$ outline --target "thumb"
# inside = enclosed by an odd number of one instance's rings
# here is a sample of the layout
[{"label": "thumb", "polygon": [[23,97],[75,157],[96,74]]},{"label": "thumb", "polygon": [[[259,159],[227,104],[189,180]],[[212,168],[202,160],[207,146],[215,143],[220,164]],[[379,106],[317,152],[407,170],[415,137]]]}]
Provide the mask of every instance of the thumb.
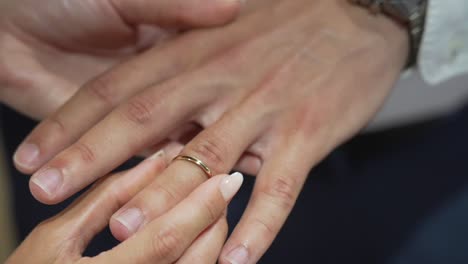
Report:
[{"label": "thumb", "polygon": [[110,0],[117,11],[126,22],[132,25],[145,24],[153,24],[164,27],[188,28],[195,27],[204,27],[222,25],[231,21],[236,18],[240,10],[242,3],[246,0]]}]

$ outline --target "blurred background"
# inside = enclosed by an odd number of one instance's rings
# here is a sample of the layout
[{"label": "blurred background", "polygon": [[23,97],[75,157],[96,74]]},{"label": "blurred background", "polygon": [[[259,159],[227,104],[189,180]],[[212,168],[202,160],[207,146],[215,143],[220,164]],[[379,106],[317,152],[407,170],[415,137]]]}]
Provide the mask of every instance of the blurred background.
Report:
[{"label": "blurred background", "polygon": [[[316,214],[308,213],[303,210],[293,212],[290,222],[298,221],[296,227],[305,226],[317,220],[317,230],[310,228],[312,235],[319,236],[324,229],[329,229],[325,235],[331,238],[325,244],[323,240],[309,241],[303,246],[311,249],[327,245],[330,249],[316,251],[318,260],[321,252],[324,255],[319,263],[342,263],[339,256],[331,257],[335,249],[341,253],[343,259],[361,259],[360,263],[384,263],[375,259],[388,259],[413,237],[414,228],[408,228],[415,222],[427,222],[425,216],[437,214],[441,204],[434,202],[426,207],[422,206],[425,202],[448,197],[452,189],[444,187],[455,185],[460,187],[460,183],[468,184],[465,180],[455,181],[451,176],[452,171],[447,169],[430,176],[431,167],[437,165],[428,159],[421,158],[419,164],[423,164],[426,170],[414,173],[415,179],[411,186],[416,187],[410,190],[397,190],[398,186],[408,184],[407,176],[391,175],[393,167],[408,166],[401,163],[383,163],[380,168],[388,171],[390,175],[377,175],[358,173],[353,181],[333,177],[344,163],[335,157],[345,152],[347,156],[368,155],[367,160],[382,156],[382,159],[391,161],[392,155],[385,155],[393,151],[393,157],[407,154],[411,157],[437,156],[437,160],[444,160],[444,151],[457,147],[465,151],[468,140],[462,134],[448,145],[438,139],[450,137],[445,134],[435,134],[431,120],[437,120],[437,126],[450,123],[450,129],[460,132],[468,128],[468,124],[459,124],[463,118],[453,118],[466,104],[468,97],[468,76],[462,76],[434,87],[426,86],[417,75],[412,75],[401,80],[383,109],[365,131],[369,136],[363,140],[359,137],[334,153],[319,167],[330,167],[317,179],[313,177],[311,187],[306,186],[299,203],[309,203],[311,210],[315,210]],[[0,262],[3,262],[17,244],[38,222],[62,209],[66,205],[60,205],[50,209],[35,202],[28,191],[27,177],[15,171],[11,164],[11,156],[17,145],[36,123],[3,107],[1,113],[2,142],[0,142]],[[379,149],[375,146],[384,138],[394,141],[398,144],[409,142],[425,136],[427,140],[417,146],[434,144],[434,148],[425,149],[390,149],[386,146]],[[347,214],[345,219],[339,213],[331,214],[333,207],[329,201],[349,201],[348,208],[365,207],[365,213]],[[355,246],[352,252],[341,251],[340,239],[352,241],[348,246]],[[355,193],[353,188],[360,190],[367,197],[355,199],[355,206],[349,202]],[[453,174],[468,176],[468,164],[455,169]],[[363,150],[347,151],[359,142],[366,142],[367,154]],[[289,237],[281,235],[274,247],[281,251],[282,240],[286,245]],[[249,190],[245,190],[238,200],[245,203]],[[424,189],[418,194],[418,186],[428,186],[432,184],[430,188]],[[378,254],[379,250],[386,247],[394,249],[389,253],[385,250]],[[405,234],[396,238],[392,234],[405,231]],[[416,263],[446,263],[429,261]],[[319,206],[327,201],[326,209]],[[468,201],[465,216],[468,220]],[[347,165],[354,168],[358,165],[352,163]],[[251,187],[253,180],[249,180],[247,186]],[[342,210],[338,202],[336,210]],[[299,260],[302,252],[296,252]],[[286,225],[293,230],[295,225]],[[358,235],[351,232],[359,229]],[[439,166],[453,166],[444,163]],[[235,209],[233,214],[241,215]],[[417,216],[411,213],[421,211]],[[446,120],[457,120],[451,123]],[[368,140],[373,137],[379,140]],[[413,199],[419,202],[412,204]],[[18,229],[16,223],[23,228]],[[468,111],[464,111],[465,118]],[[414,131],[409,133],[400,131]]]},{"label": "blurred background", "polygon": [[0,196],[0,263],[2,263],[15,247],[17,242],[16,229],[14,223],[12,211],[11,194],[10,190],[11,186],[9,180],[7,167],[5,164],[5,158],[3,140],[0,140]]}]

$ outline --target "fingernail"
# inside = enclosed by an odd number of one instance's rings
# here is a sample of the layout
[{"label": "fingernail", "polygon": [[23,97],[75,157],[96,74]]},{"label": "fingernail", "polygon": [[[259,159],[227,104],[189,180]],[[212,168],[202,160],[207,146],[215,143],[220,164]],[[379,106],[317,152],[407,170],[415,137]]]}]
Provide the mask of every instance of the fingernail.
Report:
[{"label": "fingernail", "polygon": [[249,260],[249,253],[246,247],[244,246],[240,246],[230,252],[227,256],[226,259],[230,264],[247,264]]},{"label": "fingernail", "polygon": [[14,156],[14,161],[18,164],[23,167],[30,168],[32,168],[38,165],[38,159],[40,151],[38,146],[35,144],[27,143],[23,143],[25,144],[20,145]]},{"label": "fingernail", "polygon": [[185,146],[183,145],[176,145],[178,146],[174,146],[170,148],[169,147],[169,152],[167,153],[169,158],[169,159],[173,159],[174,158],[178,155],[181,154],[181,153]]},{"label": "fingernail", "polygon": [[226,201],[227,201],[231,200],[236,193],[237,193],[241,186],[243,182],[243,176],[241,173],[237,172],[230,175],[225,176],[221,181],[220,186],[220,191]]},{"label": "fingernail", "polygon": [[137,208],[132,208],[124,211],[119,214],[115,217],[115,221],[116,220],[126,227],[131,234],[134,234],[139,228],[143,222],[144,218],[141,210]]},{"label": "fingernail", "polygon": [[63,179],[61,172],[57,169],[51,168],[39,173],[39,174],[32,177],[31,180],[34,183],[49,195],[54,195],[60,186],[62,185]]},{"label": "fingernail", "polygon": [[148,160],[162,159],[166,157],[165,151],[163,150],[161,150],[157,152],[148,158]]}]

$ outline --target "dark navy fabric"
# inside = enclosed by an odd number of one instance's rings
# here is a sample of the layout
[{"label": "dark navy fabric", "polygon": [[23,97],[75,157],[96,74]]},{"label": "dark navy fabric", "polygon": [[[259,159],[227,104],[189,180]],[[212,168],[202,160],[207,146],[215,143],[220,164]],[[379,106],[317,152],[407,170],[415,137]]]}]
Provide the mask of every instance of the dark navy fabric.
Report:
[{"label": "dark navy fabric", "polygon": [[[312,171],[294,210],[278,238],[260,263],[306,263],[329,264],[355,263],[400,264],[449,264],[468,263],[468,107],[450,115],[423,123],[357,137],[339,148]],[[41,205],[33,199],[28,190],[28,177],[20,174],[12,169],[15,215],[21,237],[25,237],[38,222],[58,212],[69,202],[53,207]],[[2,115],[3,131],[8,153],[11,155],[21,140],[35,124],[8,109],[3,109]],[[255,179],[249,177],[240,193],[232,203],[229,213],[231,226],[237,222],[249,197]],[[104,249],[112,247],[116,243],[106,231],[94,241],[87,254],[93,255]],[[127,167],[138,162],[133,159]]]}]

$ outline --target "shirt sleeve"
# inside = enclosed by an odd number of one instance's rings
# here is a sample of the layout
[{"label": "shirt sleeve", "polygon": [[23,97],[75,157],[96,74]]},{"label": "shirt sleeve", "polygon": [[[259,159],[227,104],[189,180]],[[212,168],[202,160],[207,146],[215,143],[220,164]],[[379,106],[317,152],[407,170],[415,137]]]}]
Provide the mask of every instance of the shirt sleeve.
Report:
[{"label": "shirt sleeve", "polygon": [[451,78],[468,72],[468,0],[429,0],[428,5],[425,29],[418,59],[417,66],[422,78],[428,83],[434,85]]}]

